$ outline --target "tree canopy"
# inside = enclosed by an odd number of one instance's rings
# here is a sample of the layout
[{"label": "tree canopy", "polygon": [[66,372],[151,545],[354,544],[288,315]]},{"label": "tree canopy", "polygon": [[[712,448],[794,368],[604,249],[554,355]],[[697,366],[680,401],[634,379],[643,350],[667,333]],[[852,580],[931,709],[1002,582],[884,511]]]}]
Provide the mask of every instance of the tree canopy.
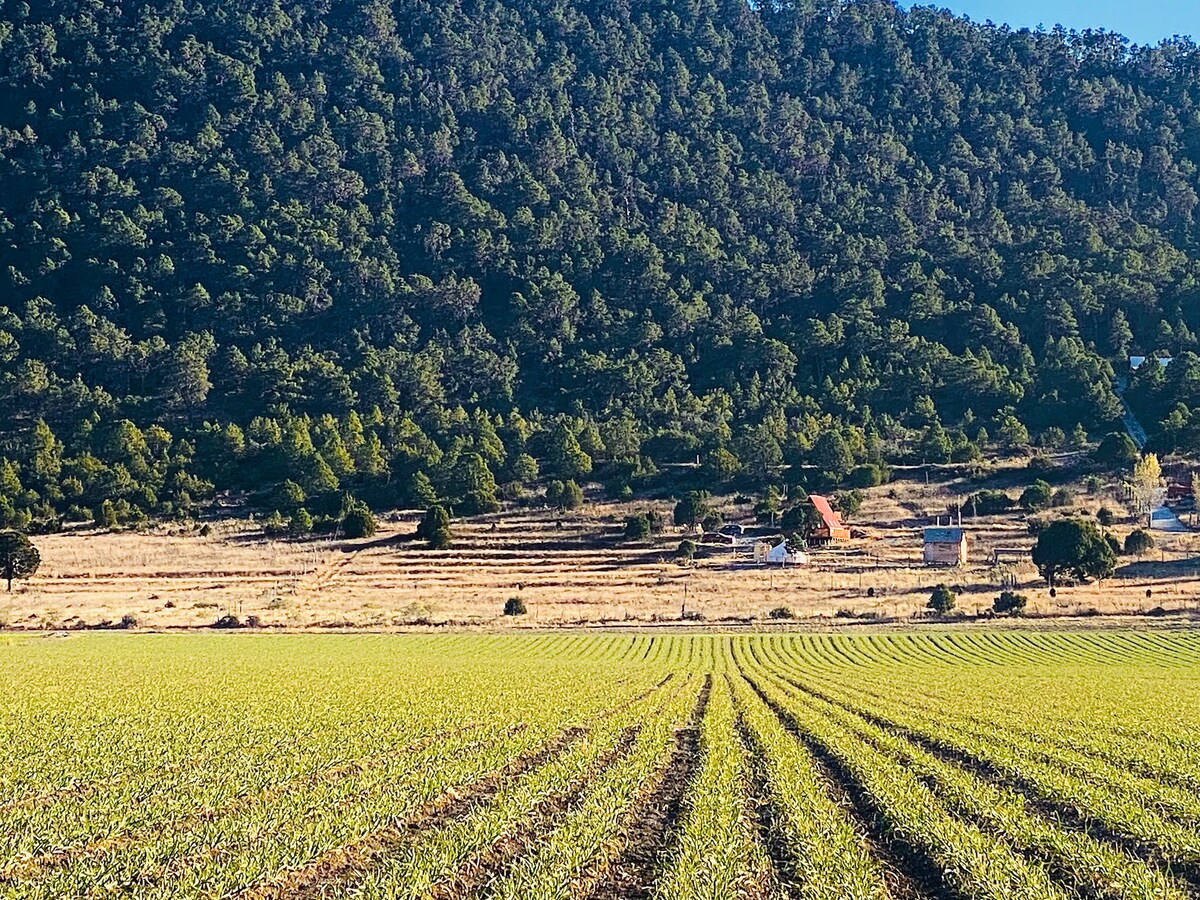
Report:
[{"label": "tree canopy", "polygon": [[595,475],[630,480],[660,465],[704,460],[720,478],[768,479],[783,464],[813,465],[836,480],[883,459],[964,460],[983,447],[1020,448],[1049,428],[1106,433],[1120,420],[1112,362],[1126,352],[1173,352],[1175,365],[1140,369],[1129,392],[1164,445],[1194,438],[1200,425],[1197,181],[1200,147],[1198,49],[1187,40],[1134,48],[1115,34],[1013,31],[883,0],[795,3],[508,0],[453,5],[429,0],[197,0],[187,3],[2,2],[0,29],[0,527],[77,516],[117,524],[187,512],[220,490],[261,492],[290,479],[313,501],[350,491],[370,502],[486,509],[539,472],[564,482]]},{"label": "tree canopy", "polygon": [[1032,558],[1040,573],[1050,586],[1054,586],[1062,575],[1069,575],[1080,581],[1108,577],[1113,573],[1115,565],[1115,554],[1109,543],[1093,523],[1078,519],[1063,519],[1051,523],[1041,531],[1032,553]]},{"label": "tree canopy", "polygon": [[11,593],[13,580],[26,579],[35,574],[40,565],[41,559],[39,552],[26,536],[12,531],[0,532],[0,578],[6,582],[6,590]]}]

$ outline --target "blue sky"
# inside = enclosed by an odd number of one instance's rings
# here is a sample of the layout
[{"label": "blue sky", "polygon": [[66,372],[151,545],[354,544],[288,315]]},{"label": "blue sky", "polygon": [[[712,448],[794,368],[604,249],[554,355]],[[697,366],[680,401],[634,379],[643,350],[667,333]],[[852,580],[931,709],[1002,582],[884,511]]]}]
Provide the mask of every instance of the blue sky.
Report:
[{"label": "blue sky", "polygon": [[992,21],[1018,27],[1035,27],[1042,23],[1049,29],[1058,23],[1077,30],[1102,28],[1120,33],[1139,44],[1154,44],[1175,34],[1190,35],[1200,40],[1200,0],[921,0],[916,4],[902,0],[903,5],[932,5],[966,15],[978,22]]}]

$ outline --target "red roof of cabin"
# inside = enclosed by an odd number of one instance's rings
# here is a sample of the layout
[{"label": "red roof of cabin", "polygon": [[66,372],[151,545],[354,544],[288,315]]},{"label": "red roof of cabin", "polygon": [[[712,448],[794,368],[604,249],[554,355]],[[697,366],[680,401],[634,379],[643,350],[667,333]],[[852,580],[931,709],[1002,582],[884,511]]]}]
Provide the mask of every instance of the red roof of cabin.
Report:
[{"label": "red roof of cabin", "polygon": [[821,516],[827,528],[831,529],[842,528],[842,524],[838,515],[832,508],[828,499],[822,496],[816,495],[810,495],[809,498],[818,512]]}]

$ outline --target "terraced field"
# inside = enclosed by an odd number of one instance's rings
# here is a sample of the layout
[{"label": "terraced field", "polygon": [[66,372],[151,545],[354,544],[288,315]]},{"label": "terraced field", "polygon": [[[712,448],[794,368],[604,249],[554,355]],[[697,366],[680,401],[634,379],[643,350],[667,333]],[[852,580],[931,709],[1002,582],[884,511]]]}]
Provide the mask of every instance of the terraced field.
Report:
[{"label": "terraced field", "polygon": [[705,636],[701,635],[82,635],[64,639],[0,637],[0,897],[9,898],[602,898],[895,898],[1200,898],[1200,635],[1168,632],[938,634]]}]

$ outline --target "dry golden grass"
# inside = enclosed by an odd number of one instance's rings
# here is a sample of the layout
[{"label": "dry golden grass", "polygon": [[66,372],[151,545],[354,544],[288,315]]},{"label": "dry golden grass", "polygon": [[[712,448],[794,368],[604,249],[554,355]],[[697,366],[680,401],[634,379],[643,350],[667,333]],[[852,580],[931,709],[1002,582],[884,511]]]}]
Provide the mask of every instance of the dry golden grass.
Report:
[{"label": "dry golden grass", "polygon": [[[45,562],[37,576],[0,599],[0,621],[18,628],[63,628],[92,626],[131,615],[144,627],[210,626],[220,615],[255,616],[265,625],[299,628],[326,626],[397,628],[422,623],[514,627],[621,621],[678,621],[684,611],[708,621],[767,619],[771,610],[785,606],[795,617],[920,617],[933,586],[943,582],[960,589],[959,608],[968,615],[985,611],[1008,578],[1028,597],[1035,614],[1130,613],[1155,608],[1194,612],[1200,595],[1200,537],[1162,534],[1153,561],[1123,561],[1117,577],[1101,584],[1062,589],[1052,599],[1028,561],[992,567],[989,553],[993,547],[1029,547],[1034,542],[1021,515],[963,520],[971,535],[971,565],[956,570],[929,568],[921,565],[921,528],[979,485],[902,481],[869,491],[861,511],[851,522],[857,537],[847,546],[814,553],[811,567],[781,569],[760,567],[724,549],[710,550],[688,567],[675,563],[671,555],[685,533],[675,528],[647,543],[629,544],[619,538],[625,516],[653,504],[670,521],[669,504],[592,503],[576,514],[525,510],[456,524],[454,549],[432,552],[412,540],[417,514],[393,513],[370,542],[269,541],[248,521],[221,522],[208,537],[161,528],[142,533],[78,532],[37,538]],[[1123,515],[1115,500],[1087,496],[1078,488],[1071,512],[1093,514],[1103,503]],[[520,596],[529,614],[515,621],[501,615],[506,599]],[[722,497],[728,512],[745,519],[750,510]],[[1131,525],[1112,529],[1122,541]],[[1000,469],[998,484],[1011,475]]]}]

